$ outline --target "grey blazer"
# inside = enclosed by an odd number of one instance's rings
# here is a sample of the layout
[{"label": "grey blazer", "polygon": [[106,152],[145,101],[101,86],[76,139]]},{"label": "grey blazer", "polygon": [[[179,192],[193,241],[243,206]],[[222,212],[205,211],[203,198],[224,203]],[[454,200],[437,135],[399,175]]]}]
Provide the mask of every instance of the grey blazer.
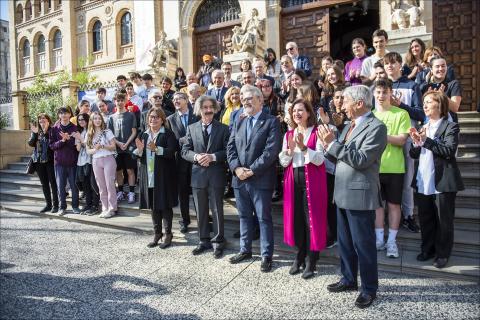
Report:
[{"label": "grey blazer", "polygon": [[367,117],[352,133],[348,142],[344,143],[345,137],[351,125],[347,125],[342,132],[338,140],[333,143],[327,153],[327,157],[337,162],[336,167],[335,179],[334,198],[337,207],[344,209],[359,210],[375,210],[381,206],[381,200],[379,176],[379,170],[381,157],[387,143],[387,127],[371,113]]},{"label": "grey blazer", "polygon": [[[181,150],[182,157],[187,161],[193,163],[192,169],[191,188],[205,188],[211,186],[217,188],[224,188],[226,184],[226,152],[229,135],[229,130],[227,126],[213,119],[209,141],[207,146],[205,146],[203,135],[202,121],[196,122],[188,126],[186,135]],[[207,167],[200,166],[194,159],[196,153],[207,153],[215,155],[216,161],[212,163]]]},{"label": "grey blazer", "polygon": [[[238,188],[244,183],[249,183],[260,189],[273,189],[276,176],[276,161],[282,145],[282,140],[279,122],[277,118],[262,111],[252,130],[250,141],[246,142],[246,129],[247,123],[246,118],[235,121],[232,128],[230,139],[228,143],[228,161],[230,169],[234,175],[233,180],[233,187]],[[234,171],[238,167],[245,167],[251,169],[255,175],[243,181],[237,178]]]}]

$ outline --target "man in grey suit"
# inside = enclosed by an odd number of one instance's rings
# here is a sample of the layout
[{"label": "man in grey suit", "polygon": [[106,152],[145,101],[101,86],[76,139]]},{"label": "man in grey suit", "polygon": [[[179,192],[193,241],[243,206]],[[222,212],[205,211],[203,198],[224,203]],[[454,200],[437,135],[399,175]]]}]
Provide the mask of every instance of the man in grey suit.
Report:
[{"label": "man in grey suit", "polygon": [[181,157],[182,138],[186,135],[187,128],[189,125],[198,121],[199,117],[193,114],[193,109],[188,106],[188,96],[182,92],[176,92],[173,96],[173,102],[176,112],[167,117],[167,121],[177,140],[180,149],[176,155],[176,161],[178,185],[179,202],[182,220],[179,221],[180,225],[180,231],[184,233],[188,232],[188,225],[190,224],[189,205],[189,200],[191,180],[192,164]]},{"label": "man in grey suit", "polygon": [[263,99],[262,92],[257,87],[247,84],[242,87],[241,92],[243,108],[247,116],[235,121],[232,128],[227,150],[227,156],[230,169],[234,174],[233,185],[240,222],[240,252],[229,260],[234,264],[252,257],[252,241],[254,230],[254,220],[253,211],[257,213],[260,229],[260,240],[262,261],[261,266],[261,272],[269,272],[272,267],[272,258],[274,246],[273,233],[273,226],[271,212],[271,198],[276,177],[276,158],[280,152],[282,140],[280,130],[280,125],[277,118],[262,111]]},{"label": "man in grey suit", "polygon": [[[223,255],[224,239],[224,227],[223,194],[226,183],[226,151],[229,134],[229,127],[213,119],[220,108],[215,98],[205,95],[196,99],[194,111],[195,115],[200,116],[201,120],[189,126],[182,147],[182,157],[193,164],[192,169],[191,185],[197,216],[200,242],[192,252],[193,255],[198,255],[212,248],[212,242],[214,249],[214,257],[219,258]],[[214,236],[210,240],[209,215],[209,208],[211,209],[213,218],[213,230]]]},{"label": "man in grey suit", "polygon": [[381,206],[381,201],[379,175],[380,160],[387,143],[387,127],[371,113],[372,96],[368,87],[360,85],[346,88],[343,93],[343,110],[352,121],[343,131],[337,141],[333,132],[325,125],[320,126],[318,135],[323,142],[327,152],[326,156],[331,160],[336,161],[334,199],[337,206],[337,221],[338,242],[341,261],[341,271],[343,276],[340,281],[329,285],[327,289],[331,292],[353,291],[358,289],[357,280],[357,272],[359,267],[362,286],[361,291],[355,302],[356,307],[363,308],[369,307],[375,298],[378,287],[378,277],[375,229],[375,210]]}]

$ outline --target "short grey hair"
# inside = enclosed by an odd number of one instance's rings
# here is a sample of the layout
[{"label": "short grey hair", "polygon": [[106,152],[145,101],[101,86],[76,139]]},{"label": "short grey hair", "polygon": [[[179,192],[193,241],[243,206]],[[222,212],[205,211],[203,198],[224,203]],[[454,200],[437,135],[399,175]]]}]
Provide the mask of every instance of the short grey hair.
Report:
[{"label": "short grey hair", "polygon": [[351,86],[344,89],[342,95],[344,96],[348,96],[355,102],[363,101],[366,108],[371,109],[372,107],[372,94],[370,90],[367,86],[363,85],[358,85],[356,86]]},{"label": "short grey hair", "polygon": [[200,90],[200,85],[196,83],[190,83],[192,84],[188,85],[187,89],[187,93],[188,91],[189,93],[193,91]]},{"label": "short grey hair", "polygon": [[186,100],[188,101],[188,97],[184,92],[180,92],[178,91],[174,93],[173,98],[177,97],[176,96]]},{"label": "short grey hair", "polygon": [[212,73],[212,78],[213,78],[218,74],[219,74],[223,77],[225,77],[225,75],[223,71],[219,69],[215,69]]},{"label": "short grey hair", "polygon": [[288,46],[291,45],[296,48],[298,48],[298,44],[297,46],[296,42],[288,42],[286,45],[286,47],[290,47]]},{"label": "short grey hair", "polygon": [[218,103],[214,97],[206,95],[202,95],[195,101],[194,112],[195,115],[201,117],[201,108],[204,103],[208,101],[212,102],[213,108],[214,108],[214,112],[217,113],[219,110],[220,112],[220,107]]},{"label": "short grey hair", "polygon": [[152,89],[148,94],[148,100],[152,99],[153,96],[157,94],[161,95],[162,96],[163,96],[162,92],[159,89],[155,88],[156,89]]},{"label": "short grey hair", "polygon": [[252,85],[246,84],[242,86],[241,90],[241,94],[242,96],[247,92],[253,93],[251,94],[261,99],[263,102],[263,95],[261,91],[258,87]]}]

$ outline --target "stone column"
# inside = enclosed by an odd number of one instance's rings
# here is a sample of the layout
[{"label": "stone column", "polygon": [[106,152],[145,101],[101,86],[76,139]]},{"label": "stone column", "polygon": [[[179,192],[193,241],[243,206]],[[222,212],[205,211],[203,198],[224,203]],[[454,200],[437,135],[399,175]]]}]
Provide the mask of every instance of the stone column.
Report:
[{"label": "stone column", "polygon": [[149,50],[151,50],[155,45],[159,31],[159,29],[163,23],[163,18],[156,13],[161,12],[161,2],[153,1],[134,1],[133,4],[134,20],[133,18],[135,32],[136,36],[134,37],[135,63],[135,68],[138,73],[151,72],[151,68],[149,65],[152,60],[152,55]]},{"label": "stone column", "polygon": [[266,47],[274,49],[277,55],[277,60],[279,60],[282,55],[283,50],[280,46],[280,33],[277,31],[280,30],[280,24],[281,18],[280,16],[281,6],[279,2],[274,0],[270,0],[272,1],[268,1],[266,11],[266,36],[265,34]]},{"label": "stone column", "polygon": [[[61,5],[62,7],[62,15],[64,28],[61,29],[62,33],[62,52],[63,66],[69,73],[74,74],[77,70],[77,58],[78,60],[77,51],[76,14],[74,8],[77,2],[75,1],[63,1]],[[53,1],[52,4],[53,7]]]},{"label": "stone column", "polygon": [[192,56],[193,48],[193,28],[188,26],[184,26],[181,30],[181,40],[178,47],[179,55],[179,60],[178,58],[179,63],[186,72],[193,72],[195,73],[199,70],[194,70],[194,60]]},{"label": "stone column", "polygon": [[69,105],[73,108],[72,104],[76,104],[78,99],[78,92],[79,86],[78,82],[74,81],[66,81],[61,84],[61,91],[63,102],[65,105]]},{"label": "stone column", "polygon": [[12,117],[14,130],[25,130],[29,128],[29,122],[26,102],[26,98],[27,92],[25,91],[19,90],[17,91],[13,91],[12,94],[13,113]]}]

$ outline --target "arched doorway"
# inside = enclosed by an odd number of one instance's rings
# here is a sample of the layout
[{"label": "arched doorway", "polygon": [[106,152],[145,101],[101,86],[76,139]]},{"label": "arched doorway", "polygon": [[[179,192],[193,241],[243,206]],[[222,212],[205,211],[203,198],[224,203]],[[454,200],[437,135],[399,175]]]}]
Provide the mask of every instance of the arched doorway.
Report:
[{"label": "arched doorway", "polygon": [[225,0],[221,1],[213,0],[205,0],[198,9],[194,21],[194,45],[193,50],[194,70],[198,70],[202,63],[202,55],[209,54],[221,58],[225,55],[233,52],[231,45],[232,28],[236,25],[241,25],[240,14],[241,10],[238,0]]}]

